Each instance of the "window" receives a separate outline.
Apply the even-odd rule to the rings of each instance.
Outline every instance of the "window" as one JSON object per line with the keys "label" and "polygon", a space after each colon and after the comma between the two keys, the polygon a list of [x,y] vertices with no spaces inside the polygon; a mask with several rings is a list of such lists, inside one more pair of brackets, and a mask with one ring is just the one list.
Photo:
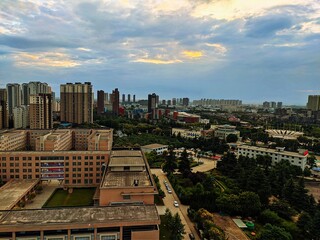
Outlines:
{"label": "window", "polygon": [[124,166],[124,171],[130,171],[130,166]]}
{"label": "window", "polygon": [[129,195],[123,195],[123,199],[126,200],[130,200],[131,198],[131,196]]}

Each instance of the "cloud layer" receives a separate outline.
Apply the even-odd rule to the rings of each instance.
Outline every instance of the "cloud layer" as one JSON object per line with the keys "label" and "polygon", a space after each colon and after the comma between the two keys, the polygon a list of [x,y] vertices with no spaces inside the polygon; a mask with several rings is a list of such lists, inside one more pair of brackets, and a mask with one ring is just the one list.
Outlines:
{"label": "cloud layer", "polygon": [[234,98],[241,99],[245,102],[261,102],[265,100],[272,100],[295,104],[305,104],[308,93],[304,89],[320,90],[320,1],[308,0],[249,1],[245,0],[162,0],[129,1],[125,0],[72,0],[68,1],[58,0],[1,0],[0,5],[0,88],[9,82],[45,81],[52,85],[55,91],[59,91],[58,84],[73,81],[92,81],[96,90],[101,89],[109,92],[117,86],[122,93],[134,93],[140,98],[145,98],[149,92],[157,92],[161,98],[181,97],[200,98]]}

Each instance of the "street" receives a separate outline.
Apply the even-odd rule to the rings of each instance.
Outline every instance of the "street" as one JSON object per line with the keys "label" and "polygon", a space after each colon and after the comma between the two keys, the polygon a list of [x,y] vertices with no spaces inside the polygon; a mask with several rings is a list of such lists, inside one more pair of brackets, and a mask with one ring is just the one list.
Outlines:
{"label": "street", "polygon": [[[165,207],[167,208],[174,214],[178,213],[180,215],[182,222],[185,226],[185,230],[186,234],[184,235],[184,239],[189,239],[188,234],[192,232],[195,237],[195,239],[200,240],[200,239],[192,221],[189,218],[187,214],[187,210],[189,206],[183,205],[181,203],[179,199],[169,181],[166,176],[166,174],[160,169],[151,169],[152,174],[155,174],[159,179],[160,184],[163,191],[165,192],[166,196],[163,200]],[[193,160],[196,162],[200,162],[204,163],[200,165],[192,168],[192,172],[206,172],[213,169],[217,167],[217,161],[206,158],[199,158],[199,159],[194,157]],[[165,186],[164,181],[168,181],[167,182],[172,190],[172,194],[169,194]],[[179,203],[179,207],[178,208],[173,205],[173,203],[175,200]]]}

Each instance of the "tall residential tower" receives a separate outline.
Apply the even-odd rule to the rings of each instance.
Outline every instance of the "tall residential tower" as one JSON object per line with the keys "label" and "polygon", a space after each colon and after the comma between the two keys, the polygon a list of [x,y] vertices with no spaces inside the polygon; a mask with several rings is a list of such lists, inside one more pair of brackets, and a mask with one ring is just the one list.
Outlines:
{"label": "tall residential tower", "polygon": [[86,123],[93,123],[93,88],[90,82],[86,82],[83,84],[78,82],[74,84],[70,83],[60,85],[60,102],[61,114],[60,119],[62,121],[79,124]]}

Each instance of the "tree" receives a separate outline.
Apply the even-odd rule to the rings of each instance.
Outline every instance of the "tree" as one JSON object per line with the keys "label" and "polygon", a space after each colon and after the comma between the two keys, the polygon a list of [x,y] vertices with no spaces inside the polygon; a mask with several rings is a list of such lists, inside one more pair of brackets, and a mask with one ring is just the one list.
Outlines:
{"label": "tree", "polygon": [[258,238],[260,240],[292,240],[292,237],[290,233],[286,232],[283,228],[271,225],[272,224],[266,224],[262,230]]}
{"label": "tree", "polygon": [[254,216],[258,215],[261,209],[261,204],[259,196],[256,193],[252,192],[243,192],[239,194],[239,198],[240,212],[241,212],[243,216]]}
{"label": "tree", "polygon": [[191,172],[191,168],[190,164],[189,155],[185,148],[181,155],[179,165],[179,171],[185,176],[186,176]]}
{"label": "tree", "polygon": [[234,134],[229,134],[228,136],[227,134],[226,141],[228,143],[234,143],[238,141],[238,136]]}
{"label": "tree", "polygon": [[184,226],[182,223],[180,216],[177,212],[173,217],[172,220],[172,222],[170,226],[171,238],[169,239],[176,240],[182,240],[185,233]]}
{"label": "tree", "polygon": [[173,149],[169,150],[169,155],[166,156],[164,165],[163,166],[163,171],[167,173],[173,173],[177,167],[176,157],[174,151],[173,153]]}
{"label": "tree", "polygon": [[311,234],[314,238],[315,240],[319,240],[320,238],[320,210],[318,210],[315,214],[313,219],[312,222],[311,230]]}

